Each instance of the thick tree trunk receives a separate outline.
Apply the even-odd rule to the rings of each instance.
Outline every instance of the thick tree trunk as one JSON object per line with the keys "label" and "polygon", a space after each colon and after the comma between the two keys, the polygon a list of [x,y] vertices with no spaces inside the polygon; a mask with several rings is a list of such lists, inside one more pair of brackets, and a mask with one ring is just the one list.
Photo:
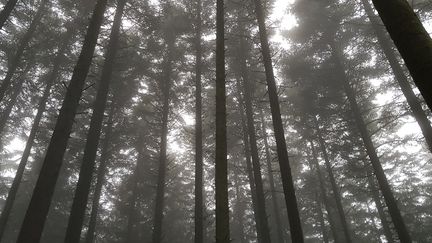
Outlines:
{"label": "thick tree trunk", "polygon": [[40,122],[45,111],[47,101],[50,95],[51,89],[54,83],[57,79],[59,74],[61,65],[63,61],[63,56],[68,46],[69,40],[71,39],[73,32],[69,29],[65,34],[65,36],[57,54],[53,61],[53,68],[47,78],[46,85],[41,98],[38,104],[38,109],[31,128],[24,150],[13,181],[0,217],[0,242],[4,233],[8,219],[12,209],[19,187],[21,183],[30,153],[33,146],[36,135],[39,129]]}
{"label": "thick tree trunk", "polygon": [[121,22],[126,0],[119,0],[117,6],[113,24],[102,70],[101,78],[94,103],[92,116],[84,150],[83,160],[81,166],[74,198],[72,205],[67,228],[65,238],[65,243],[79,243],[89,194],[90,190],[100,136],[109,89],[117,51],[119,44],[119,39]]}
{"label": "thick tree trunk", "polygon": [[255,6],[255,10],[258,23],[261,46],[267,82],[270,104],[271,109],[278,156],[284,192],[290,227],[292,242],[300,243],[304,243],[302,228],[300,218],[295,191],[294,182],[292,176],[286,144],[283,125],[280,110],[276,84],[273,69],[270,50],[265,23],[265,17],[262,5],[261,0],[254,0]]}
{"label": "thick tree trunk", "polygon": [[411,110],[412,114],[418,123],[420,127],[427,144],[430,151],[432,151],[432,127],[430,122],[420,102],[417,97],[413,91],[409,82],[392,48],[389,40],[380,25],[381,25],[374,13],[370,4],[368,0],[362,0],[363,5],[371,23],[377,37],[378,42],[383,52],[389,63],[395,77],[408,103]]}
{"label": "thick tree trunk", "polygon": [[39,177],[36,183],[32,198],[29,205],[17,242],[20,243],[32,243],[39,242],[51,201],[56,183],[62,163],[64,154],[72,127],[76,111],[81,97],[87,74],[89,70],[103,18],[107,3],[107,0],[98,0],[96,5],[89,25],[80,56],[76,65],[59,114],[50,143],[48,147]]}
{"label": "thick tree trunk", "polygon": [[229,220],[228,186],[227,155],[226,106],[225,68],[225,37],[224,4],[224,0],[217,0],[216,21],[216,138],[215,161],[215,184],[216,190],[215,194],[216,208],[216,243],[230,243]]}
{"label": "thick tree trunk", "polygon": [[284,239],[282,225],[279,213],[279,206],[277,198],[276,189],[274,180],[270,149],[267,136],[266,127],[264,116],[262,109],[260,111],[261,121],[262,137],[263,135],[264,146],[266,157],[266,164],[268,173],[268,177],[271,193],[271,197],[273,212],[274,223],[276,228],[277,238],[279,243],[284,243],[285,241]]}
{"label": "thick tree trunk", "polygon": [[18,1],[19,0],[9,0],[4,6],[1,12],[0,13],[0,30],[2,29],[6,21],[7,21]]}
{"label": "thick tree trunk", "polygon": [[400,53],[415,83],[419,89],[428,106],[432,111],[432,82],[430,81],[432,77],[432,42],[431,38],[419,19],[409,4],[407,0],[372,0],[372,1],[393,41]]}
{"label": "thick tree trunk", "polygon": [[201,44],[202,28],[201,18],[202,4],[201,0],[197,0],[196,35],[195,45],[196,49],[195,64],[195,135],[195,232],[194,243],[200,243],[204,242],[203,210],[204,205],[203,198],[203,161],[202,116],[202,87],[201,83],[202,79],[202,48]]}
{"label": "thick tree trunk", "polygon": [[341,50],[337,48],[335,43],[330,43],[332,50],[332,58],[342,81],[343,88],[347,96],[352,112],[354,120],[359,130],[360,134],[365,146],[380,188],[382,192],[394,225],[398,234],[399,238],[402,243],[412,243],[410,235],[403,219],[392,191],[383,169],[366,125],[362,117],[360,109],[356,99],[355,93],[348,80],[342,60]]}
{"label": "thick tree trunk", "polygon": [[339,236],[335,222],[333,219],[333,212],[331,209],[327,195],[327,190],[326,190],[324,177],[321,172],[320,166],[318,162],[318,156],[313,143],[312,141],[313,140],[309,141],[313,158],[312,159],[309,163],[310,170],[314,170],[313,167],[315,167],[315,172],[316,172],[318,178],[320,193],[320,197],[326,209],[328,217],[328,219],[332,233],[334,239],[336,243],[342,243],[343,241]]}
{"label": "thick tree trunk", "polygon": [[321,151],[324,159],[327,172],[329,177],[330,183],[335,201],[339,217],[343,230],[345,238],[345,242],[352,242],[350,228],[348,224],[342,202],[341,194],[337,185],[336,178],[335,178],[328,154],[327,152],[326,143],[323,138],[318,122],[316,116],[313,116],[314,123]]}
{"label": "thick tree trunk", "polygon": [[165,59],[165,63],[163,68],[163,72],[164,78],[162,85],[163,99],[162,122],[161,137],[159,161],[158,174],[157,187],[155,205],[155,212],[154,219],[153,232],[152,239],[153,243],[160,243],[162,240],[162,230],[163,214],[164,204],[167,163],[167,146],[168,124],[170,101],[171,78],[172,68],[172,57],[175,45],[175,38],[172,36],[166,39],[167,45],[167,55]]}
{"label": "thick tree trunk", "polygon": [[242,36],[240,42],[240,49],[239,58],[241,73],[243,84],[242,89],[244,93],[244,101],[246,113],[247,129],[249,140],[250,149],[252,158],[252,167],[254,176],[254,180],[256,192],[257,205],[259,221],[260,222],[259,227],[257,230],[259,242],[271,242],[266,211],[264,190],[263,185],[261,171],[261,167],[259,158],[255,127],[254,122],[252,103],[252,93],[250,89],[251,85],[248,75],[245,53],[244,47],[247,45]]}
{"label": "thick tree trunk", "polygon": [[12,83],[12,79],[15,73],[18,68],[23,55],[30,42],[32,38],[34,33],[41,22],[42,18],[45,13],[48,2],[48,0],[42,0],[34,17],[27,31],[19,43],[16,51],[8,67],[5,78],[3,80],[0,86],[0,103],[4,98],[5,94],[10,87]]}
{"label": "thick tree trunk", "polygon": [[113,125],[113,118],[116,110],[114,102],[112,102],[107,123],[105,130],[105,136],[102,143],[102,147],[100,159],[100,163],[97,172],[96,179],[96,183],[94,191],[92,204],[90,216],[88,229],[86,233],[85,243],[94,243],[95,234],[97,223],[97,219],[100,202],[101,192],[102,194],[102,188],[105,182],[105,176],[107,169],[108,160],[110,155],[109,149],[112,135]]}

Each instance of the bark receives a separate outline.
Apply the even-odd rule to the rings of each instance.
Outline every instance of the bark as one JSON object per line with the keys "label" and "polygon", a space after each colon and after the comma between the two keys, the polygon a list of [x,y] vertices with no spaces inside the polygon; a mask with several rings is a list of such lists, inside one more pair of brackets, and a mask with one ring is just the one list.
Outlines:
{"label": "bark", "polygon": [[119,0],[116,11],[108,45],[102,70],[101,78],[93,106],[93,113],[91,118],[90,127],[87,135],[82,164],[81,165],[79,176],[72,205],[67,228],[65,238],[65,243],[77,243],[80,241],[82,228],[93,174],[100,136],[103,121],[112,74],[114,68],[115,60],[119,44],[119,40],[121,21],[126,1],[127,0]]}
{"label": "bark", "polygon": [[41,22],[42,18],[45,13],[48,2],[48,0],[42,0],[35,15],[35,16],[32,20],[28,29],[21,40],[20,40],[16,51],[9,65],[4,79],[0,86],[0,102],[3,100],[6,93],[10,87],[12,83],[12,79],[15,73],[18,68],[24,53],[28,46],[37,28]]}
{"label": "bark", "polygon": [[201,0],[197,0],[197,9],[195,45],[196,45],[195,68],[195,142],[195,234],[194,243],[200,243],[204,242],[203,210],[204,205],[203,198],[203,157],[202,124],[202,83],[201,85],[202,77],[202,48],[201,44],[202,32],[201,19],[202,4]]}
{"label": "bark", "polygon": [[268,173],[268,177],[270,186],[271,193],[271,197],[273,212],[273,216],[276,229],[277,237],[279,243],[285,243],[284,239],[282,225],[279,213],[279,208],[274,180],[271,157],[270,149],[267,136],[264,115],[262,110],[260,110],[261,122],[261,127],[263,135],[264,146],[266,157],[266,164]]}
{"label": "bark", "polygon": [[254,177],[255,188],[256,192],[257,206],[258,211],[257,211],[260,224],[257,230],[258,234],[259,242],[271,242],[266,211],[265,200],[261,171],[261,167],[259,158],[255,127],[254,122],[252,103],[252,91],[250,90],[251,84],[248,77],[246,60],[244,47],[246,46],[245,39],[241,37],[239,49],[240,48],[239,58],[242,80],[243,78],[243,83],[244,101],[246,113],[247,129],[249,140],[250,149],[252,158],[252,166]]}
{"label": "bark", "polygon": [[4,6],[1,12],[0,13],[0,30],[2,29],[6,21],[7,21],[18,1],[19,0],[9,0]]}
{"label": "bark", "polygon": [[215,182],[216,220],[216,243],[230,243],[229,220],[228,186],[227,157],[226,110],[226,98],[225,75],[225,43],[224,0],[217,0],[216,19],[216,138],[215,161]]}
{"label": "bark", "polygon": [[265,18],[261,0],[254,0],[256,16],[258,21],[262,55],[264,63],[269,96],[271,110],[274,130],[281,175],[289,221],[292,242],[300,243],[304,242],[302,229],[293,180],[292,176],[286,144],[283,125],[280,110],[276,84],[273,69],[270,50],[265,23]]}
{"label": "bark", "polygon": [[85,82],[86,77],[90,67],[94,51],[108,0],[98,0],[95,7],[78,61],[76,65],[59,114],[50,143],[47,150],[40,174],[38,179],[19,234],[17,243],[32,243],[39,242],[51,201],[56,183],[62,163],[63,158],[78,106]]}
{"label": "bark", "polygon": [[342,54],[339,48],[337,48],[335,43],[330,43],[332,50],[332,58],[333,60],[340,78],[342,78],[342,84],[350,105],[354,120],[360,133],[361,137],[366,148],[366,151],[369,157],[380,188],[382,192],[395,228],[399,238],[402,243],[411,243],[411,237],[406,226],[391,188],[381,164],[374,145],[364,120],[363,120],[359,106],[356,99],[355,92],[349,82],[342,60]]}
{"label": "bark", "polygon": [[340,221],[341,222],[345,238],[345,242],[352,242],[350,228],[348,223],[346,217],[342,202],[341,194],[337,185],[336,179],[334,175],[333,171],[327,151],[326,144],[325,140],[324,140],[320,129],[318,123],[317,119],[314,115],[314,123],[321,151],[324,159],[327,172],[329,177],[330,183],[335,201]]}
{"label": "bark", "polygon": [[167,54],[163,70],[164,79],[162,84],[163,94],[162,126],[161,137],[159,161],[158,174],[157,187],[155,205],[155,213],[153,225],[153,232],[152,239],[153,243],[160,243],[162,240],[162,224],[163,218],[164,200],[167,164],[167,144],[168,126],[168,122],[170,103],[171,74],[172,70],[172,59],[173,51],[175,43],[175,38],[172,36],[165,40],[167,43]]}
{"label": "bark", "polygon": [[102,143],[102,148],[99,167],[98,168],[96,178],[96,183],[94,191],[92,204],[90,216],[88,229],[86,233],[85,243],[94,243],[95,234],[97,223],[97,219],[100,203],[100,199],[103,186],[105,182],[105,176],[107,169],[108,160],[110,155],[109,150],[112,135],[113,125],[113,118],[115,111],[115,104],[112,102],[106,127],[105,135],[104,139]]}
{"label": "bark", "polygon": [[69,29],[65,34],[65,36],[53,62],[53,67],[50,73],[47,78],[46,85],[41,98],[38,104],[38,109],[31,128],[24,150],[13,181],[4,205],[0,218],[0,242],[4,233],[8,219],[12,209],[19,187],[21,183],[30,153],[33,146],[36,135],[39,129],[40,122],[44,113],[46,108],[46,104],[50,95],[51,89],[53,85],[57,79],[59,75],[61,65],[63,60],[63,56],[67,48],[69,41],[72,36],[73,32]]}
{"label": "bark", "polygon": [[372,0],[373,3],[376,9],[398,50],[404,60],[413,79],[429,108],[432,109],[432,84],[430,80],[432,76],[432,42],[431,38],[419,19],[409,4],[407,0]]}
{"label": "bark", "polygon": [[432,151],[432,127],[428,118],[420,102],[417,97],[413,91],[409,82],[393,50],[390,42],[380,25],[382,24],[377,20],[368,0],[362,0],[363,5],[371,23],[377,37],[378,42],[383,52],[389,63],[393,73],[405,97],[413,115],[419,125],[427,144],[430,151]]}

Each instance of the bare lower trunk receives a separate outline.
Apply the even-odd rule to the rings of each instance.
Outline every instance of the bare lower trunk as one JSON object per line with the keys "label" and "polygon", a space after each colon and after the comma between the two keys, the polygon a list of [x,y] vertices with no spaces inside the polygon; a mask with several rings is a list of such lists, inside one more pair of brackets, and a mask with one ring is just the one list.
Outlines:
{"label": "bare lower trunk", "polygon": [[39,242],[42,232],[60,170],[64,154],[72,127],[76,111],[81,97],[87,74],[89,70],[104,14],[106,8],[107,0],[98,0],[96,5],[89,25],[80,56],[76,65],[59,114],[50,143],[47,150],[40,174],[35,186],[34,192],[25,216],[17,242],[20,243],[30,243]]}

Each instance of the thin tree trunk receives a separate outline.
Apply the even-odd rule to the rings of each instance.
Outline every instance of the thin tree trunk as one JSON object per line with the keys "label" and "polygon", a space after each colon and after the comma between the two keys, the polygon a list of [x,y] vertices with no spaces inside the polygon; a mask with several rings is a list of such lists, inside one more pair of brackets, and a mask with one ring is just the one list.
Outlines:
{"label": "thin tree trunk", "polygon": [[[237,91],[238,107],[241,119],[242,131],[242,135],[244,150],[247,174],[250,188],[251,192],[252,206],[255,223],[256,231],[258,236],[258,232],[260,227],[260,220],[258,212],[258,206],[256,192],[256,186],[254,182],[254,177],[251,159],[251,155],[249,143],[248,133],[244,111],[244,105],[243,98],[240,91],[240,79],[236,77],[237,83]],[[261,238],[257,236],[257,240],[261,243],[260,240]]]}
{"label": "thin tree trunk", "polygon": [[330,161],[329,157],[327,152],[326,143],[323,138],[316,116],[313,117],[314,121],[315,129],[316,130],[319,143],[322,154],[324,159],[327,172],[329,176],[330,183],[335,201],[336,203],[336,207],[338,212],[339,218],[341,222],[345,238],[345,242],[352,242],[349,224],[348,224],[342,202],[341,194],[337,185],[337,184]]}
{"label": "thin tree trunk", "polygon": [[249,140],[250,149],[252,158],[252,167],[254,175],[254,180],[256,192],[258,215],[260,224],[257,230],[258,234],[259,242],[264,242],[269,243],[271,242],[266,211],[265,200],[261,171],[261,167],[259,159],[258,149],[254,121],[252,103],[252,96],[250,88],[251,84],[248,76],[246,62],[245,51],[244,47],[247,45],[241,36],[240,44],[239,48],[240,48],[239,58],[241,70],[241,74],[243,81],[244,102],[245,106],[246,114],[247,128]]}
{"label": "thin tree trunk", "polygon": [[[384,236],[385,236],[388,243],[394,243],[393,235],[391,231],[390,226],[387,220],[386,214],[384,211],[384,206],[383,206],[381,201],[379,192],[372,174],[370,169],[366,168],[367,172],[368,182],[372,197],[376,206],[383,230]],[[366,164],[365,162],[365,166],[367,166]]]}
{"label": "thin tree trunk", "polygon": [[420,102],[417,97],[413,91],[409,82],[393,50],[392,49],[391,44],[380,25],[381,24],[377,19],[368,0],[362,0],[363,5],[371,23],[377,37],[378,42],[381,48],[389,63],[395,77],[410,107],[412,114],[416,120],[420,127],[427,144],[430,151],[432,151],[432,127],[430,122]]}
{"label": "thin tree trunk", "polygon": [[215,184],[216,190],[215,194],[216,208],[216,243],[230,243],[229,220],[228,186],[227,155],[226,108],[225,66],[225,41],[224,0],[217,0],[216,21],[216,133],[215,166]]}
{"label": "thin tree trunk", "polygon": [[144,162],[145,156],[145,146],[143,141],[144,139],[143,135],[139,135],[137,145],[138,156],[135,170],[133,176],[133,183],[131,199],[130,198],[129,207],[127,221],[126,238],[125,243],[130,243],[134,242],[135,233],[134,229],[137,222],[136,207],[138,196],[139,183],[141,180],[142,167]]}
{"label": "thin tree trunk", "polygon": [[97,224],[97,220],[98,212],[100,204],[100,199],[103,186],[105,182],[105,175],[107,170],[107,166],[109,157],[109,149],[112,135],[113,125],[113,119],[115,111],[115,106],[114,102],[112,102],[106,127],[105,136],[102,143],[102,148],[99,167],[98,168],[96,178],[96,183],[94,191],[92,204],[90,216],[88,229],[86,233],[85,243],[93,243],[95,237],[95,233]]}
{"label": "thin tree trunk", "polygon": [[25,148],[19,164],[13,181],[7,197],[1,214],[0,221],[0,242],[4,233],[8,219],[12,209],[19,187],[21,183],[30,153],[33,146],[36,135],[39,129],[40,122],[44,113],[46,108],[46,104],[50,95],[51,89],[55,81],[57,80],[62,62],[63,56],[65,52],[69,42],[68,40],[72,37],[72,33],[71,29],[68,29],[67,33],[66,33],[61,46],[53,62],[53,68],[49,75],[47,79],[46,85],[42,96],[38,104],[38,109],[35,118],[34,118],[31,130],[27,140]]}
{"label": "thin tree trunk", "polygon": [[428,106],[432,111],[432,82],[430,82],[432,75],[432,42],[431,38],[419,19],[409,4],[407,0],[372,0],[372,1],[393,41],[400,53],[415,83],[419,89]]}
{"label": "thin tree trunk", "polygon": [[343,242],[340,238],[337,232],[337,228],[335,222],[334,222],[331,208],[329,204],[329,200],[327,196],[327,190],[326,190],[324,177],[321,172],[320,166],[318,162],[318,158],[316,150],[312,140],[311,140],[309,141],[313,158],[312,159],[310,163],[309,161],[309,167],[310,167],[312,171],[314,166],[315,166],[315,170],[318,178],[320,191],[321,193],[321,199],[326,209],[328,215],[328,219],[333,236],[334,239],[336,243],[340,243]]}
{"label": "thin tree trunk", "polygon": [[275,224],[278,242],[281,243],[285,243],[284,239],[282,225],[279,213],[279,207],[277,199],[276,188],[275,186],[273,173],[270,149],[267,136],[266,127],[263,110],[261,109],[260,108],[261,126],[263,136],[264,146],[266,157],[266,164],[268,172],[268,177],[270,186],[271,194],[271,198],[273,210],[273,217],[275,221]]}
{"label": "thin tree trunk", "polygon": [[0,13],[0,30],[2,29],[6,21],[7,21],[18,1],[19,0],[9,0],[4,6],[1,12]]}
{"label": "thin tree trunk", "polygon": [[[238,237],[239,237],[238,241],[242,243],[246,243],[245,233],[244,228],[244,210],[245,210],[243,206],[244,205],[243,200],[242,192],[241,192],[239,179],[238,168],[234,168],[234,177],[235,189],[236,201],[235,212],[237,224],[236,225],[236,229],[237,227],[236,233],[238,233]],[[237,167],[240,167],[240,162],[239,164]]]}
{"label": "thin tree trunk", "polygon": [[41,22],[42,18],[45,13],[46,9],[46,5],[48,4],[48,0],[42,0],[34,17],[27,31],[19,43],[16,51],[8,67],[5,78],[3,80],[0,86],[0,103],[4,98],[5,94],[10,87],[12,83],[12,79],[19,65],[23,55],[31,40],[37,28]]}
{"label": "thin tree trunk", "polygon": [[195,104],[195,232],[194,243],[200,243],[204,242],[203,210],[204,205],[203,198],[203,164],[202,119],[202,87],[201,83],[202,79],[202,48],[201,43],[202,27],[201,18],[202,4],[201,0],[197,0],[196,34],[195,39],[196,50],[195,65]]}
{"label": "thin tree trunk", "polygon": [[361,115],[361,112],[356,99],[354,90],[351,87],[342,62],[342,55],[340,49],[337,48],[335,43],[330,43],[332,50],[332,58],[341,77],[343,88],[346,94],[352,111],[353,117],[359,130],[361,136],[366,148],[367,153],[369,157],[380,188],[382,192],[394,225],[398,234],[399,238],[402,243],[412,243],[410,235],[401,214],[396,201],[381,164],[375,148],[365,123]]}
{"label": "thin tree trunk", "polygon": [[49,208],[67,144],[74,120],[75,114],[79,104],[85,82],[86,77],[90,67],[94,51],[108,0],[98,0],[95,7],[87,32],[81,52],[80,56],[76,65],[59,114],[50,143],[48,147],[39,177],[36,183],[32,198],[28,207],[21,230],[18,237],[17,243],[32,243],[39,242]]}
{"label": "thin tree trunk", "polygon": [[167,144],[168,126],[168,122],[170,103],[171,74],[172,70],[172,57],[174,49],[175,43],[175,38],[172,36],[166,40],[167,44],[167,54],[163,70],[164,79],[162,84],[163,94],[162,126],[161,136],[160,151],[157,186],[155,205],[154,223],[153,228],[152,243],[160,243],[162,240],[162,228],[165,190],[167,163]]}
{"label": "thin tree trunk", "polygon": [[328,243],[329,243],[329,238],[327,232],[323,214],[321,205],[320,200],[319,192],[317,191],[315,194],[316,210],[322,233],[322,238],[323,242]]}
{"label": "thin tree trunk", "polygon": [[292,176],[286,144],[283,125],[280,110],[276,84],[273,69],[265,22],[265,17],[262,5],[260,0],[254,0],[255,6],[255,10],[258,23],[262,54],[264,63],[267,83],[274,130],[281,175],[289,221],[292,242],[300,243],[304,243],[302,228],[300,218],[295,191],[294,182]]}
{"label": "thin tree trunk", "polygon": [[93,112],[84,150],[83,160],[81,166],[78,180],[72,205],[65,237],[65,243],[78,243],[80,239],[89,194],[90,190],[100,136],[109,90],[110,83],[112,78],[112,73],[114,68],[115,60],[119,44],[119,40],[121,21],[126,1],[127,0],[119,0],[118,3],[110,36],[110,40],[108,44],[102,71],[100,83],[97,92],[93,107]]}

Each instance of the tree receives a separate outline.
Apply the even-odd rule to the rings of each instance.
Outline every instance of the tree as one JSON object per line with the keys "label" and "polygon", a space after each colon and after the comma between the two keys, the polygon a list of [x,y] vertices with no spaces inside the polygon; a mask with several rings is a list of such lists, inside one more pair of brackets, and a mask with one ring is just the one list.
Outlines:
{"label": "tree", "polygon": [[107,0],[98,0],[95,7],[87,32],[81,52],[80,56],[76,65],[64,100],[58,117],[50,143],[47,150],[40,174],[38,179],[22,226],[19,235],[17,242],[24,243],[39,242],[48,211],[55,186],[59,173],[70,132],[72,128],[73,122],[82,92],[86,77],[90,66],[103,18],[107,3]]}
{"label": "tree", "polygon": [[264,63],[267,83],[271,110],[274,130],[277,147],[277,151],[283,186],[291,233],[291,241],[300,243],[304,242],[300,218],[295,191],[294,184],[291,172],[286,144],[280,110],[275,79],[273,69],[268,39],[266,31],[264,11],[260,0],[255,0],[255,12],[259,27],[259,32],[261,45],[261,49]]}
{"label": "tree", "polygon": [[428,33],[425,29],[420,20],[407,1],[401,0],[392,1],[388,0],[372,0],[375,7],[385,26],[403,59],[413,79],[430,110],[432,110],[432,85],[429,81],[432,76],[432,40]]}
{"label": "tree", "polygon": [[1,12],[0,13],[0,30],[2,29],[5,23],[9,17],[14,8],[18,1],[19,0],[8,0],[6,4],[4,6]]}

